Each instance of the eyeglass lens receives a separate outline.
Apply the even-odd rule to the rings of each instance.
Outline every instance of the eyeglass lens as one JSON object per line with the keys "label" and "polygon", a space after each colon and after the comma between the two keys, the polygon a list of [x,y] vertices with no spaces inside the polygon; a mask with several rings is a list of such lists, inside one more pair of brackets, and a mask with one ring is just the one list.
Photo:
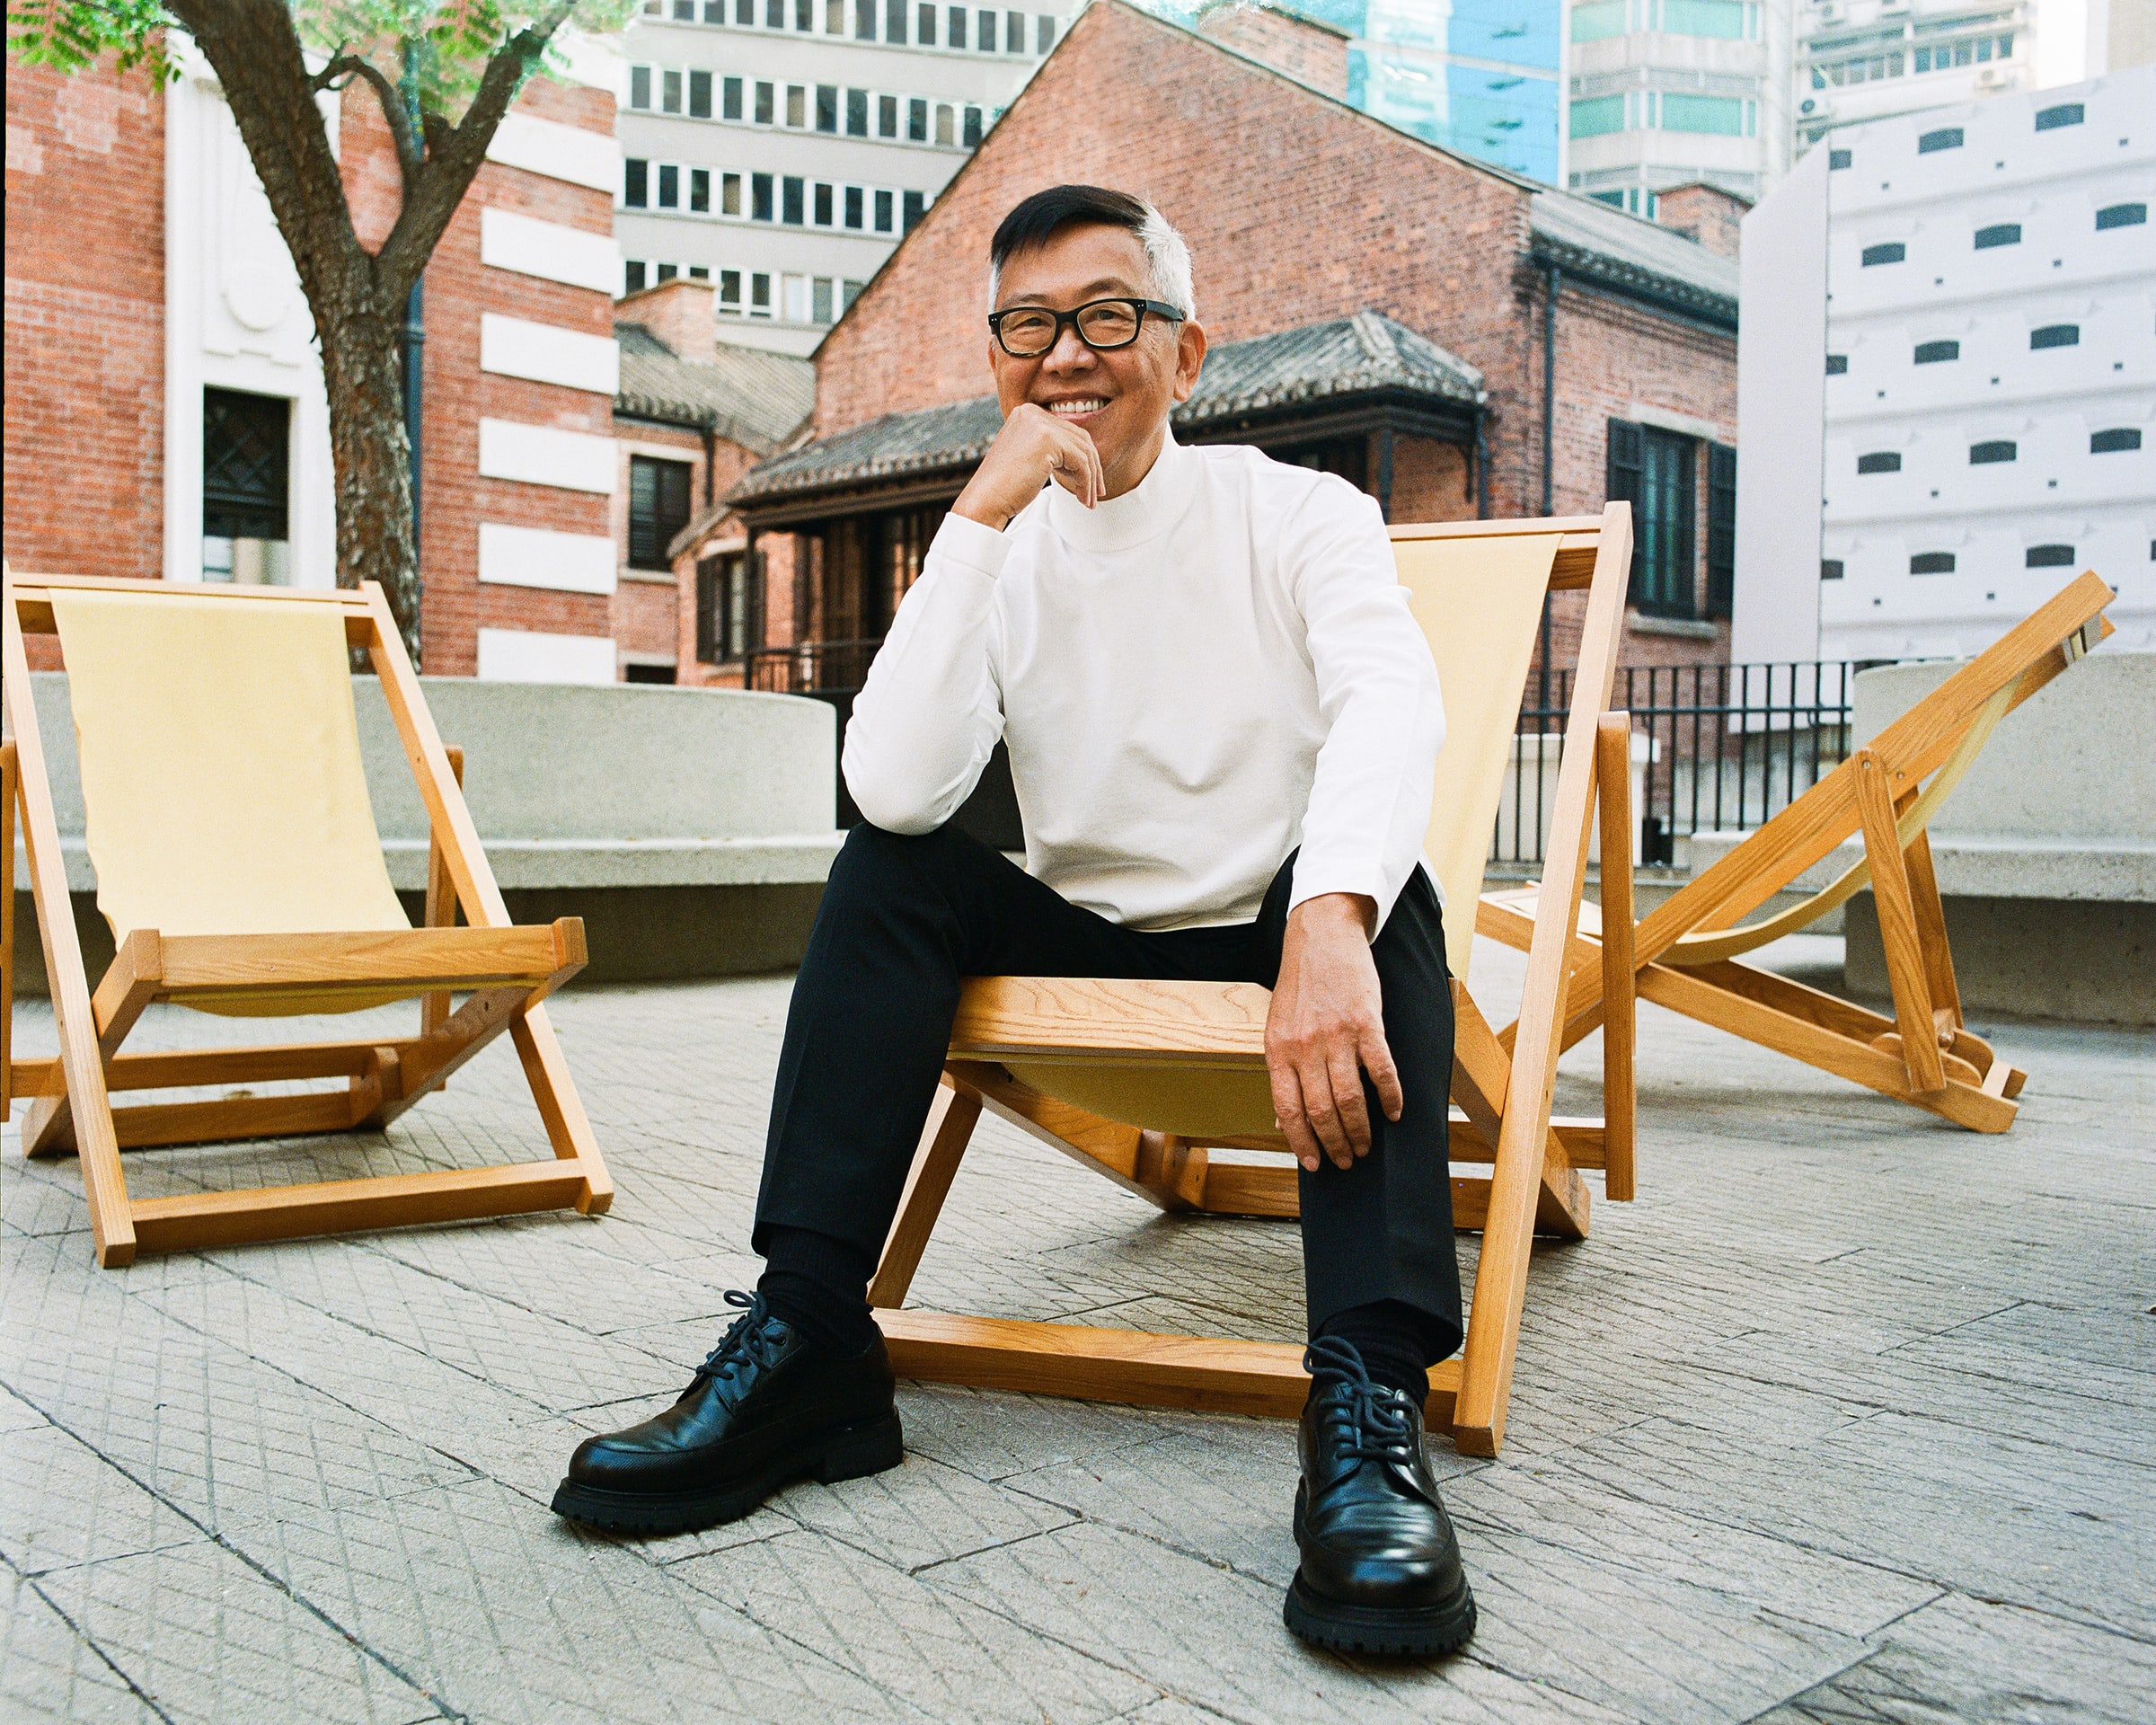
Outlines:
{"label": "eyeglass lens", "polygon": [[[1082,340],[1094,348],[1116,348],[1134,341],[1140,326],[1140,313],[1127,301],[1114,300],[1092,303],[1078,309],[1074,321]],[[1022,308],[1004,313],[997,328],[1003,346],[1013,357],[1034,357],[1050,350],[1059,333],[1060,319],[1050,311]]]}

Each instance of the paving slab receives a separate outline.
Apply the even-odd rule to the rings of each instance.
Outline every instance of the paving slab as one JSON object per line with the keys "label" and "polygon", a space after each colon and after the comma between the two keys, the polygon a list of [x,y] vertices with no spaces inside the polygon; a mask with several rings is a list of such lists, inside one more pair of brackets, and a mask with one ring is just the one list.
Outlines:
{"label": "paving slab", "polygon": [[54,1725],[145,1725],[162,1717],[41,1595],[31,1581],[11,1570],[0,1571],[0,1717],[12,1721],[52,1721]]}

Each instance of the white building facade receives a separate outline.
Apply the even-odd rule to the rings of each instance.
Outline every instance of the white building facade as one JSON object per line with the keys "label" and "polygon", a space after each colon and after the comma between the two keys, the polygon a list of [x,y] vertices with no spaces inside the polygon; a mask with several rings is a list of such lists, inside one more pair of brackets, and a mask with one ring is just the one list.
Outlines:
{"label": "white building facade", "polygon": [[[2067,89],[2020,93],[1835,130],[1825,169],[1795,174],[1745,220],[1745,253],[1781,262],[1745,275],[1743,320],[1763,381],[1779,362],[1788,386],[1744,390],[1739,419],[1745,447],[1789,451],[1783,462],[1749,461],[1739,482],[1736,619],[1742,657],[1878,659],[1966,655],[1980,650],[2081,570],[2093,569],[2119,591],[2110,614],[2122,646],[2156,649],[2156,246],[2148,215],[2156,180],[2156,70],[2143,67]],[[1808,494],[1822,498],[1816,556],[1802,529]],[[1808,389],[1799,376],[1812,341],[1824,342]],[[1807,591],[1816,593],[1816,641],[1806,640]],[[1815,280],[1827,296],[1824,320],[1810,309]]]}
{"label": "white building facade", "polygon": [[1655,217],[1657,194],[1682,185],[1702,182],[1754,201],[1788,168],[1792,0],[1572,0],[1568,13],[1568,137],[1566,185],[1646,218]]}
{"label": "white building facade", "polygon": [[805,356],[947,183],[1068,25],[1071,7],[947,5],[940,0],[649,0],[628,35],[619,134],[625,156],[617,227],[627,292],[683,276],[712,280],[722,339]]}
{"label": "white building facade", "polygon": [[2036,87],[2035,0],[1798,0],[1794,19],[1795,146],[1799,154],[1840,127]]}

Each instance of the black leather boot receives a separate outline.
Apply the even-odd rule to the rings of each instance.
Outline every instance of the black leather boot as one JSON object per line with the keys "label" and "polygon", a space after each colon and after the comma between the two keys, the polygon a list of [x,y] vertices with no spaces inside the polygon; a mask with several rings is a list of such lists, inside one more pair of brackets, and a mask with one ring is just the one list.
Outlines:
{"label": "black leather boot", "polygon": [[880,1335],[861,1354],[846,1358],[770,1314],[762,1296],[729,1291],[727,1302],[743,1309],[672,1409],[625,1431],[587,1438],[577,1449],[551,1507],[563,1517],[608,1531],[654,1535],[689,1531],[741,1518],[785,1484],[811,1476],[827,1483],[880,1472],[902,1461],[902,1436],[888,1357]]}
{"label": "black leather boot", "polygon": [[1333,1650],[1376,1654],[1433,1655],[1454,1650],[1472,1636],[1477,1615],[1454,1537],[1422,1446],[1422,1412],[1407,1394],[1372,1381],[1355,1346],[1334,1337],[1312,1342],[1304,1360],[1314,1379],[1299,1428],[1302,1472],[1293,1522],[1302,1563],[1285,1603],[1285,1623],[1300,1638]]}

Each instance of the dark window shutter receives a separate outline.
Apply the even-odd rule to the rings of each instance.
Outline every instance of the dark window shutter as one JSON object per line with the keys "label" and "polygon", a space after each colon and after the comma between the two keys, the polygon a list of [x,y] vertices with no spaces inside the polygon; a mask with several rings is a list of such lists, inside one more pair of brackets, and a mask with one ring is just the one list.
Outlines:
{"label": "dark window shutter", "polygon": [[1736,450],[1731,447],[1716,443],[1709,445],[1709,482],[1707,544],[1707,615],[1710,618],[1728,617],[1732,612],[1735,553],[1735,522],[1736,491]]}
{"label": "dark window shutter", "polygon": [[632,567],[652,570],[668,569],[667,547],[687,524],[690,517],[691,464],[641,456],[632,456],[630,483],[629,562]]}
{"label": "dark window shutter", "polygon": [[702,560],[696,568],[695,613],[695,657],[700,663],[713,664],[720,662],[720,653],[717,628],[722,560],[717,557]]}
{"label": "dark window shutter", "polygon": [[1625,500],[1633,506],[1633,545],[1630,580],[1632,599],[1636,602],[1641,578],[1641,552],[1639,516],[1644,480],[1644,447],[1642,427],[1613,418],[1607,422],[1608,437],[1605,494],[1607,500]]}

